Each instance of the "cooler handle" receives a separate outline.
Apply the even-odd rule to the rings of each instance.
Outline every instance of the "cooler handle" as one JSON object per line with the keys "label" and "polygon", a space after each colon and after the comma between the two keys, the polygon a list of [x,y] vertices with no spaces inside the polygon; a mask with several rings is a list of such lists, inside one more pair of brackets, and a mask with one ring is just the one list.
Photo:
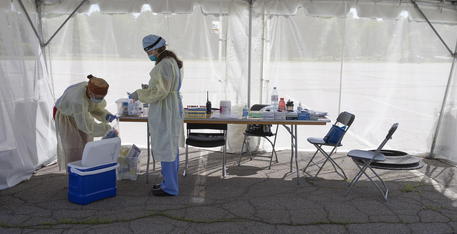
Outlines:
{"label": "cooler handle", "polygon": [[110,167],[104,168],[98,170],[83,172],[85,171],[80,171],[72,167],[70,169],[71,172],[82,176],[91,175],[97,174],[109,171],[117,168],[118,166],[118,164],[115,165]]}

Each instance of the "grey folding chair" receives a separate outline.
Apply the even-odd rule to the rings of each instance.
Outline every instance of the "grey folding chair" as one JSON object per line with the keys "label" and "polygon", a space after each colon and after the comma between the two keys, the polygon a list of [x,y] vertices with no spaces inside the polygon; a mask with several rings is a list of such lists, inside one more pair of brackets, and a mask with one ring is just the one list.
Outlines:
{"label": "grey folding chair", "polygon": [[[317,173],[316,173],[314,177],[317,177],[326,163],[329,161],[333,167],[336,173],[346,180],[347,177],[344,171],[331,157],[335,152],[338,147],[342,146],[341,142],[344,136],[355,119],[355,115],[348,112],[343,112],[338,115],[337,119],[327,134],[324,138],[319,138],[311,137],[307,139],[308,142],[314,145],[317,149],[311,159],[303,170],[306,174],[306,171],[311,164],[316,165],[319,169]],[[320,164],[313,161],[318,153],[319,151],[325,158],[324,163]],[[323,148],[323,146],[328,146],[332,148],[328,154]]]}
{"label": "grey folding chair", "polygon": [[[387,141],[391,139],[399,124],[395,122],[391,127],[386,137],[375,151],[359,150],[352,150],[348,152],[347,156],[351,157],[354,162],[360,170],[350,183],[349,188],[346,194],[347,195],[349,194],[353,186],[359,181],[360,177],[364,174],[376,187],[381,193],[384,199],[387,200],[388,193],[389,191],[386,185],[380,176],[375,172],[371,166],[371,163],[375,162],[384,161],[386,156],[380,152],[387,142]],[[366,172],[367,169],[370,169],[380,182],[381,186],[372,179]]]}

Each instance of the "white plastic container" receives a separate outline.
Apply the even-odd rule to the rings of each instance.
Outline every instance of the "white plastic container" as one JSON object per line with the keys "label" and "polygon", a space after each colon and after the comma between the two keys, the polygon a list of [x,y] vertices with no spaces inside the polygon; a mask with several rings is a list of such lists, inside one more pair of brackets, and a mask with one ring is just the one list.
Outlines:
{"label": "white plastic container", "polygon": [[118,113],[119,116],[127,116],[128,114],[128,109],[129,99],[125,98],[123,98],[116,100],[116,101]]}
{"label": "white plastic container", "polygon": [[221,102],[220,100],[220,116],[224,116],[226,117],[231,115],[231,101],[226,100],[222,100]]}
{"label": "white plastic container", "polygon": [[140,101],[136,101],[132,99],[129,99],[128,104],[128,115],[133,116],[141,116],[143,111],[143,105]]}

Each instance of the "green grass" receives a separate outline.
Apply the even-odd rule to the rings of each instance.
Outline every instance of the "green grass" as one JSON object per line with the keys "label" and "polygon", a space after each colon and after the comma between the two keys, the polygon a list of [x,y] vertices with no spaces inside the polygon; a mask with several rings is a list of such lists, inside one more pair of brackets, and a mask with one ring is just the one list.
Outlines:
{"label": "green grass", "polygon": [[414,192],[418,192],[418,189],[416,189],[420,186],[419,185],[405,184],[400,190],[401,192],[406,193]]}

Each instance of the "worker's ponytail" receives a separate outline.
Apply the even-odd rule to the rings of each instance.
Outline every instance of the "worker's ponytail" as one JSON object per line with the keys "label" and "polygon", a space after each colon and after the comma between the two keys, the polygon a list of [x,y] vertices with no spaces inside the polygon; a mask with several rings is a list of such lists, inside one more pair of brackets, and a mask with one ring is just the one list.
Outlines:
{"label": "worker's ponytail", "polygon": [[87,76],[88,79],[91,80],[89,79],[95,78],[92,74],[91,74]]}
{"label": "worker's ponytail", "polygon": [[181,69],[183,67],[183,63],[177,56],[174,52],[168,50],[167,51],[165,46],[158,48],[157,51],[159,53],[158,58],[156,62],[157,65],[162,59],[163,59],[167,57],[171,57],[176,61],[179,68]]}

